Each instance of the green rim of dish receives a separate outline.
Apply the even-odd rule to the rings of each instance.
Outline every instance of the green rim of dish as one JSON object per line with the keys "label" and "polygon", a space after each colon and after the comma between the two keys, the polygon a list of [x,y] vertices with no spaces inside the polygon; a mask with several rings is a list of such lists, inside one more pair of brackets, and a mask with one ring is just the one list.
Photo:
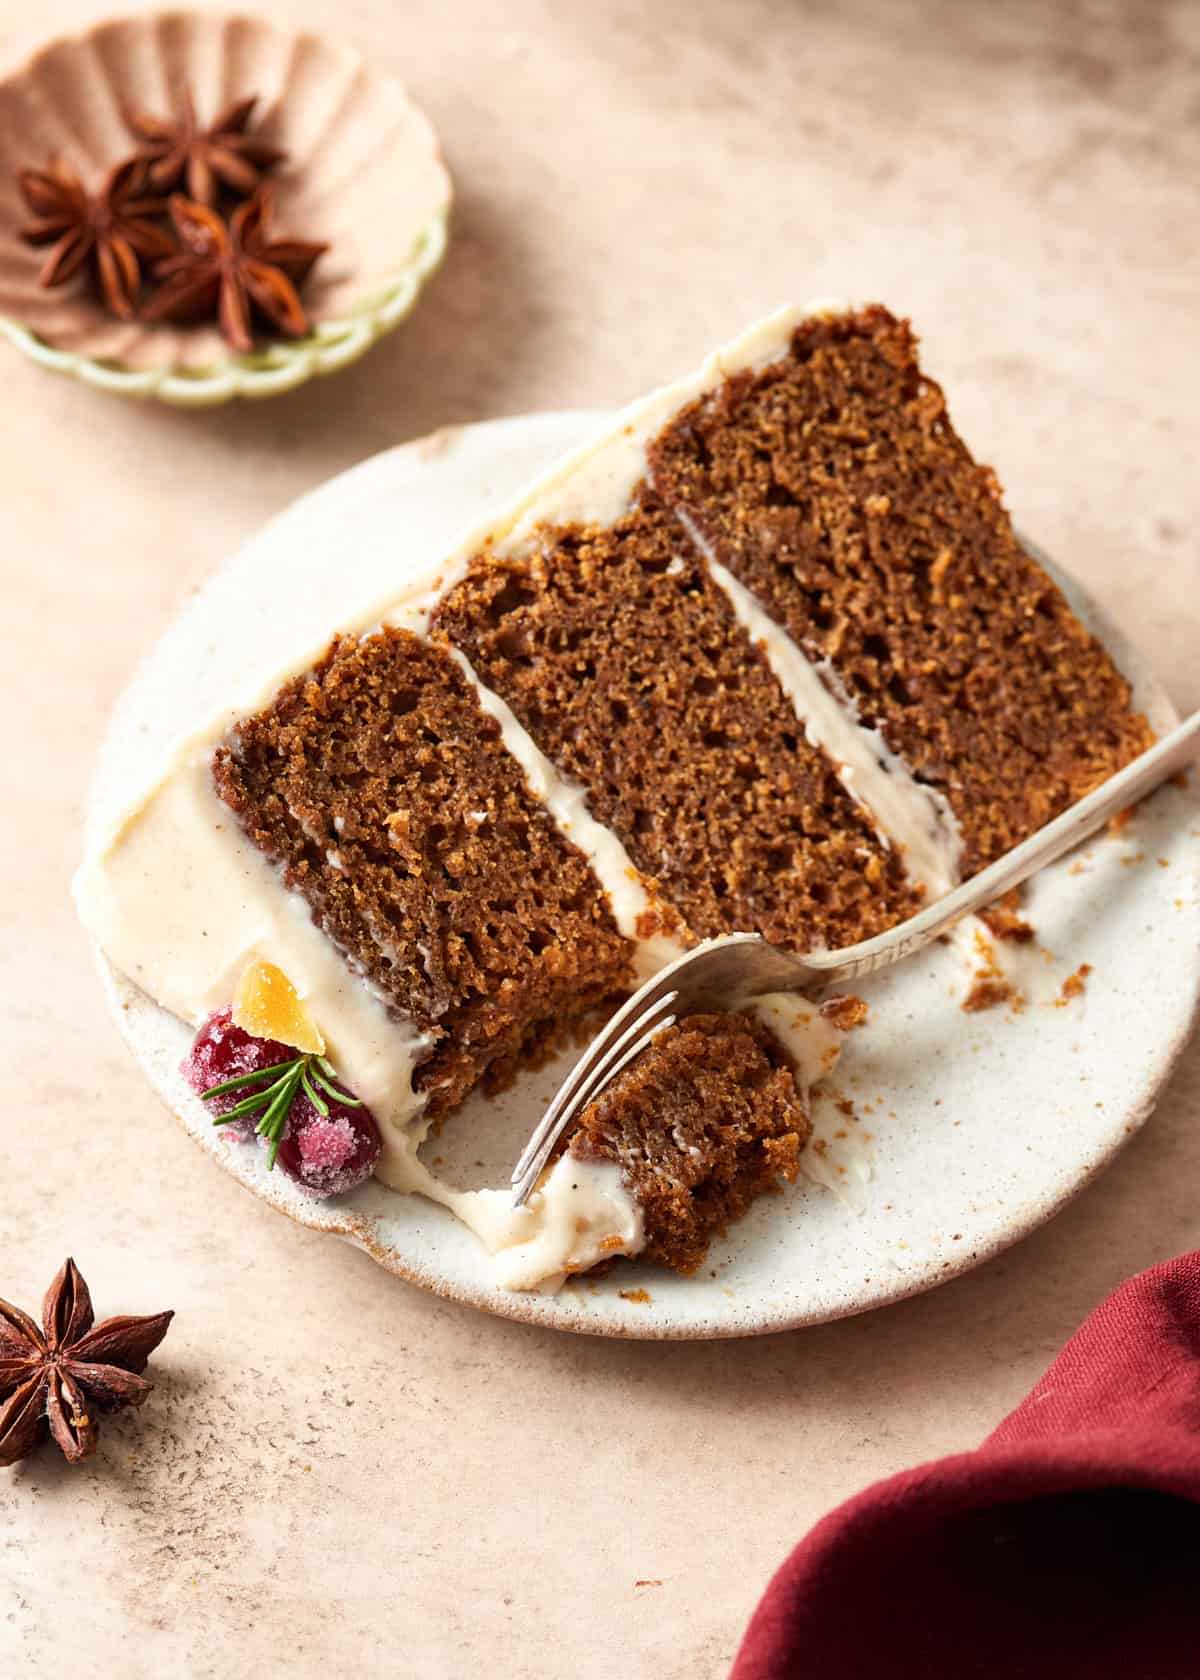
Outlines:
{"label": "green rim of dish", "polygon": [[374,288],[342,316],[315,324],[312,332],[303,339],[273,343],[249,355],[239,355],[199,368],[162,367],[135,370],[118,362],[55,349],[20,322],[0,315],[0,334],[41,366],[77,379],[94,388],[132,398],[154,399],[179,407],[209,407],[240,397],[263,398],[296,388],[311,378],[336,372],[359,359],[376,341],[396,327],[410,312],[423,285],[442,260],[448,240],[448,210],[441,211],[423,229],[405,266]]}

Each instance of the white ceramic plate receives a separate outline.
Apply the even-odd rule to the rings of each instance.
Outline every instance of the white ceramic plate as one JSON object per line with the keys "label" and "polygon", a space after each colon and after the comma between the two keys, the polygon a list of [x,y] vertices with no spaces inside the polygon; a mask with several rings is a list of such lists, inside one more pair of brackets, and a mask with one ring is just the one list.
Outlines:
{"label": "white ceramic plate", "polygon": [[[869,1026],[848,1037],[833,1089],[817,1103],[816,1127],[826,1149],[814,1165],[837,1189],[806,1182],[760,1201],[691,1280],[620,1261],[603,1280],[577,1279],[554,1298],[497,1291],[477,1240],[440,1207],[369,1184],[333,1205],[306,1201],[280,1173],[267,1175],[260,1154],[218,1133],[177,1071],[191,1033],[100,959],[118,1024],[154,1087],[196,1140],[245,1185],[300,1222],[350,1238],[404,1279],[494,1312],[562,1329],[646,1338],[722,1336],[774,1331],[861,1311],[930,1287],[977,1264],[1046,1220],[1090,1179],[1145,1120],[1192,1023],[1200,987],[1200,810],[1193,792],[1163,788],[1118,836],[1106,836],[1037,879],[1028,905],[1039,943],[1020,960],[1025,1009],[962,1013],[968,966],[961,951],[942,946],[859,988],[872,1005]],[[445,431],[371,459],[304,498],[274,521],[209,583],[160,642],[119,703],[99,765],[89,820],[102,825],[158,763],[173,737],[227,697],[251,662],[266,670],[452,544],[463,528],[580,438],[597,417],[578,413],[529,416]],[[472,1099],[426,1150],[464,1184],[501,1183],[563,1067],[529,1077],[499,1100]],[[1160,730],[1175,720],[1171,705],[1140,658],[1062,577],[1080,614],[1100,633],[1135,685],[1136,700]],[[1083,962],[1092,966],[1082,994],[1064,1003],[1061,982]]]}

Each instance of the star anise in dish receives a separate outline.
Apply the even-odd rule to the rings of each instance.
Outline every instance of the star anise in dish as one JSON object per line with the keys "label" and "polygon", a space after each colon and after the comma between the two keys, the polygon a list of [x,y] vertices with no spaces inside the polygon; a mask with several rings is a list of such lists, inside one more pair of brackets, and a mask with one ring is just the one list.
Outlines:
{"label": "star anise in dish", "polygon": [[44,288],[63,285],[88,265],[106,308],[123,320],[134,317],[141,284],[141,265],[163,260],[176,248],[168,232],[151,218],[163,216],[164,201],[149,190],[146,161],[134,158],[112,169],[98,192],[90,195],[71,166],[59,160],[42,170],[23,168],[16,173],[21,195],[38,220],[21,231],[21,238],[32,246],[52,245],[37,279]]}
{"label": "star anise in dish", "polygon": [[284,160],[287,152],[264,143],[247,132],[258,99],[255,95],[236,102],[223,111],[209,127],[201,126],[190,91],[184,91],[180,116],[174,119],[160,118],[130,107],[124,112],[127,125],[143,142],[141,154],[148,162],[150,182],[159,190],[172,189],[182,181],[191,200],[211,207],[216,203],[222,184],[243,199],[255,192],[262,174]]}
{"label": "star anise in dish", "polygon": [[310,326],[296,289],[328,246],[320,243],[269,239],[269,229],[274,203],[271,189],[265,185],[235,209],[227,224],[213,209],[173,194],[168,207],[182,250],[157,265],[155,272],[162,284],[143,309],[142,319],[152,322],[192,323],[215,312],[222,333],[233,347],[244,354],[254,348],[254,315],[264,318],[274,330],[292,338],[306,335]]}
{"label": "star anise in dish", "polygon": [[169,1311],[145,1317],[118,1316],[95,1325],[90,1293],[73,1260],[68,1258],[47,1292],[43,1305],[41,1329],[26,1313],[0,1299],[0,1466],[11,1465],[27,1455],[50,1433],[69,1461],[78,1462],[96,1450],[100,1414],[142,1404],[154,1387],[139,1374],[165,1335],[174,1313]]}

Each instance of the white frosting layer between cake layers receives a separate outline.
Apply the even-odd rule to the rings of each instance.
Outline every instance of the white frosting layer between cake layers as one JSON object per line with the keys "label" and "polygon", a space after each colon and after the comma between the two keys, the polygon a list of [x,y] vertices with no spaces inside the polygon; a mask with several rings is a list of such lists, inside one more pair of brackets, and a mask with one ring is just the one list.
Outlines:
{"label": "white frosting layer between cake layers", "polygon": [[560,774],[535,744],[503,699],[481,683],[466,657],[455,648],[452,655],[475,692],[481,708],[499,724],[503,744],[520,765],[531,793],[546,807],[560,831],[583,852],[606,893],[619,931],[634,944],[634,973],[640,984],[686,952],[683,943],[663,933],[644,938],[638,931],[643,917],[653,914],[653,903],[641,876],[615,833],[592,817],[582,787]]}
{"label": "white frosting layer between cake layers", "polygon": [[[74,884],[81,918],[108,957],[165,1007],[195,1025],[230,999],[242,966],[256,956],[283,969],[321,1029],[339,1074],[379,1117],[386,1141],[378,1175],[396,1188],[421,1193],[446,1206],[503,1256],[497,1276],[513,1288],[555,1278],[618,1250],[633,1254],[641,1245],[641,1215],[609,1169],[556,1166],[525,1209],[513,1214],[507,1191],[460,1192],[434,1178],[416,1157],[427,1127],[412,1078],[429,1044],[413,1023],[403,1022],[312,922],[307,905],[247,839],[215,791],[209,769],[213,751],[237,721],[265,707],[285,681],[311,667],[325,651],[327,637],[303,647],[176,747],[162,773],[90,852]],[[541,524],[612,523],[625,511],[647,468],[646,446],[676,411],[742,370],[762,368],[786,353],[796,325],[808,313],[841,309],[833,303],[779,311],[712,356],[694,374],[641,400],[554,466],[498,514],[470,531],[451,554],[412,574],[406,586],[330,630],[361,637],[387,625],[426,635],[431,613],[481,551],[512,555],[539,545]],[[831,692],[802,652],[709,557],[707,562],[753,640],[759,642],[810,737],[836,762],[843,781],[886,841],[901,848],[912,875],[937,891],[954,878],[955,842],[938,807]],[[569,839],[584,851],[609,899],[619,929],[634,942],[636,970],[643,979],[680,953],[673,939],[639,937],[636,925],[652,900],[617,836],[590,816],[583,791],[557,772],[504,703],[459,662],[537,796]],[[825,1052],[794,1016],[783,1035],[806,1068],[819,1069]]]}
{"label": "white frosting layer between cake layers", "polygon": [[837,677],[814,664],[759,604],[754,596],[716,559],[703,536],[686,514],[679,514],[689,537],[704,556],[710,575],[729,600],[739,623],[756,646],[760,647],[775,678],[791,702],[809,743],[823,751],[835,766],[838,779],[871,820],[878,839],[886,848],[899,847],[908,877],[925,888],[930,897],[942,896],[958,882],[961,840],[956,819],[943,798],[915,780],[902,761],[890,749],[879,732],[858,724],[850,698],[838,699],[831,685]]}

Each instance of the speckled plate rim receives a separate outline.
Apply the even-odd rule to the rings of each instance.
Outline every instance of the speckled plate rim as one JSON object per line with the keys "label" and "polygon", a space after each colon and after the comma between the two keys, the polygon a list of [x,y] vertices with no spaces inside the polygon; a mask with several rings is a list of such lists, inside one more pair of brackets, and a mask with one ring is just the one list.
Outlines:
{"label": "speckled plate rim", "polygon": [[[511,1320],[576,1333],[635,1340],[708,1340],[777,1333],[860,1314],[915,1296],[974,1269],[1043,1225],[1085,1189],[1147,1121],[1200,1016],[1200,961],[1187,973],[1175,1030],[1155,1046],[1135,1098],[1107,1118],[1105,1141],[1079,1167],[1066,1186],[1040,1197],[1036,1192],[985,1240],[973,1242],[955,1261],[931,1260],[857,1297],[804,1310],[679,1323],[660,1315],[624,1311],[625,1302],[613,1300],[613,1312],[603,1315],[594,1296],[584,1303],[571,1288],[551,1297],[463,1285],[420,1257],[404,1256],[379,1236],[372,1216],[304,1199],[289,1183],[270,1180],[249,1155],[221,1143],[212,1129],[195,1125],[181,1109],[177,1092],[147,1045],[155,1024],[178,1031],[178,1024],[94,949],[103,988],[120,1032],[161,1100],[190,1135],[222,1168],[267,1203],[309,1229],[335,1234],[362,1250],[390,1273],[431,1293]],[[1178,719],[1176,711],[1142,656],[1069,575],[1025,539],[1070,598],[1073,609],[1103,641],[1134,685],[1136,702],[1149,711],[1160,731]],[[357,484],[386,469],[388,460],[422,447],[424,439],[368,459],[313,490],[276,518],[295,518],[318,498],[353,498]],[[600,416],[574,412],[530,415],[449,430],[479,434],[502,428],[541,428],[567,448]],[[180,618],[203,611],[206,592],[246,560],[244,547],[189,604]],[[141,671],[150,665],[150,653],[114,708],[109,735],[137,692]],[[1200,844],[1189,847],[1192,874],[1200,879]],[[1200,955],[1200,900],[1191,905]],[[634,1281],[652,1283],[655,1273],[645,1272]]]}
{"label": "speckled plate rim", "polygon": [[[448,197],[445,207],[419,231],[407,260],[391,273],[373,277],[359,302],[342,314],[314,323],[312,331],[302,339],[272,343],[248,355],[232,355],[212,365],[187,369],[169,366],[135,369],[114,361],[57,349],[19,319],[0,313],[0,337],[44,369],[69,377],[93,389],[137,400],[157,400],[178,408],[210,408],[238,398],[259,400],[293,390],[312,378],[333,374],[353,364],[411,313],[426,282],[439,267],[448,245],[452,198]],[[160,16],[152,7],[135,13],[107,15],[41,42],[2,67],[0,87],[29,74],[38,61],[72,42],[82,43],[118,22]],[[291,33],[303,33],[295,24],[268,11],[203,9],[233,22],[263,22]],[[161,15],[174,16],[187,9],[169,6]]]}

